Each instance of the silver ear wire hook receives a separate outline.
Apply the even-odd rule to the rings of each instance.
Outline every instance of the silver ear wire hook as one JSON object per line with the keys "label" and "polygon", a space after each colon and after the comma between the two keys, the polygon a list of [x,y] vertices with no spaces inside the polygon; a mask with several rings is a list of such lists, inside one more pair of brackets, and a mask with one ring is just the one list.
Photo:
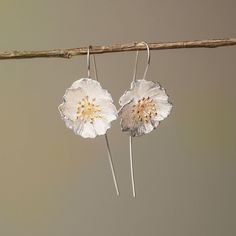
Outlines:
{"label": "silver ear wire hook", "polygon": [[139,50],[137,50],[136,53],[135,64],[134,68],[133,77],[132,81],[134,82],[136,80],[137,68],[138,60]]}
{"label": "silver ear wire hook", "polygon": [[147,42],[142,42],[146,47],[148,56],[147,57],[147,64],[143,77],[144,80],[146,77],[146,75],[150,65],[150,50],[149,46]]}
{"label": "silver ear wire hook", "polygon": [[[106,145],[107,149],[109,162],[112,174],[113,180],[115,187],[117,196],[119,196],[119,190],[118,183],[117,183],[115,171],[112,158],[112,155],[109,142],[107,133],[106,132],[105,137]],[[96,62],[95,56],[93,53],[92,56],[94,68],[95,79],[98,81],[98,76]],[[90,60],[89,62],[89,72],[90,70]],[[91,49],[91,46],[90,47]]]}
{"label": "silver ear wire hook", "polygon": [[98,82],[98,77],[97,68],[95,56],[95,54],[92,54],[92,56],[94,67],[95,78]]}
{"label": "silver ear wire hook", "polygon": [[[129,142],[130,160],[130,169],[131,173],[132,189],[133,197],[136,197],[135,182],[134,176],[133,159],[133,147],[132,136],[131,134],[129,138]],[[148,43],[144,42],[140,42],[145,45],[147,50],[147,64],[145,69],[144,74],[142,79],[145,80],[150,64],[150,49]],[[139,52],[139,50],[137,50],[136,55],[134,68],[133,79],[132,81],[134,82],[136,80],[137,68]],[[132,84],[131,88],[133,86]]]}
{"label": "silver ear wire hook", "polygon": [[87,64],[88,74],[88,78],[90,78],[90,50],[91,46],[89,44],[87,52]]}
{"label": "silver ear wire hook", "polygon": [[[148,43],[144,42],[140,42],[146,46],[148,56],[147,54],[147,63],[144,74],[142,79],[145,79],[150,65],[150,49]],[[136,80],[137,68],[138,60],[139,52],[139,48],[136,53],[135,64],[134,68],[133,79],[132,81],[135,81]]]}

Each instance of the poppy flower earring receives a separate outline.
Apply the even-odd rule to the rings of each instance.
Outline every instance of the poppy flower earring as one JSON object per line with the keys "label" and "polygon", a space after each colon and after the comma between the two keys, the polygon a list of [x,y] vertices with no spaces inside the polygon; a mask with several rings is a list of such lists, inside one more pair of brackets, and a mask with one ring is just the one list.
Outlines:
{"label": "poppy flower earring", "polygon": [[151,81],[146,80],[146,76],[150,63],[150,52],[148,44],[145,42],[142,43],[146,46],[148,55],[147,64],[142,80],[136,80],[136,75],[138,60],[138,50],[136,56],[133,79],[130,89],[125,92],[120,98],[119,103],[121,107],[118,114],[121,119],[121,129],[129,134],[130,163],[131,173],[132,187],[133,197],[136,196],[134,176],[133,163],[132,137],[138,137],[143,135],[149,133],[159,125],[160,121],[164,120],[170,113],[172,108],[172,104],[168,100],[168,96],[166,93],[165,89],[161,87],[159,83]]}
{"label": "poppy flower earring", "polygon": [[109,162],[116,190],[117,195],[119,195],[119,191],[114,169],[112,159],[109,142],[107,134],[107,130],[111,127],[111,122],[117,119],[117,111],[110,94],[107,90],[103,89],[98,81],[97,76],[95,57],[93,55],[96,80],[92,79],[90,76],[90,46],[88,49],[87,58],[88,76],[75,81],[66,91],[63,97],[63,102],[58,108],[62,118],[69,129],[73,130],[76,135],[79,135],[84,138],[94,138],[98,135],[105,135],[105,139],[108,153]]}

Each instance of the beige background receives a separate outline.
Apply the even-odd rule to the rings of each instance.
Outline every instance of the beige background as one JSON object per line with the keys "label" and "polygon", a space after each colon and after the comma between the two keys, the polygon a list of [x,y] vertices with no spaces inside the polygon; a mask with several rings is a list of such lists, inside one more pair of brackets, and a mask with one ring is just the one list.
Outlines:
{"label": "beige background", "polygon": [[[236,106],[235,78],[236,46],[216,49],[190,49],[153,51],[150,70],[148,76],[151,80],[158,81],[167,89],[174,107],[170,117],[163,122],[155,132],[134,140],[135,156],[135,176],[137,187],[137,198],[132,200],[128,156],[128,137],[120,132],[119,121],[114,122],[109,134],[121,193],[120,198],[116,197],[107,158],[104,137],[88,140],[75,136],[65,126],[58,113],[57,109],[65,90],[75,80],[86,75],[86,60],[84,56],[76,57],[71,60],[59,59],[40,59],[0,61],[0,144],[0,236],[62,236],[66,235],[101,236],[142,235],[177,236],[236,236],[236,230],[236,158],[236,124]],[[74,47],[91,45],[140,41],[145,40],[149,42],[216,38],[236,36],[236,1],[232,0],[172,0],[120,1],[104,0],[99,1],[53,0],[48,1],[12,0],[0,0],[0,51],[13,49],[24,50]],[[111,92],[118,108],[118,98],[129,85],[132,75],[135,52],[97,55],[98,72],[103,86]],[[142,76],[146,54],[141,52],[142,59],[139,68],[139,76]]]}

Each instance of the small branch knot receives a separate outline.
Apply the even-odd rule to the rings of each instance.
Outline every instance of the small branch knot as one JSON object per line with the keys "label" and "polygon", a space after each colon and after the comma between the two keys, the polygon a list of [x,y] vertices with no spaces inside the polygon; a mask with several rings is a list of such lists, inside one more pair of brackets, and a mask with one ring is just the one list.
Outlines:
{"label": "small branch knot", "polygon": [[72,54],[68,51],[65,53],[65,57],[69,59],[73,58],[72,57]]}

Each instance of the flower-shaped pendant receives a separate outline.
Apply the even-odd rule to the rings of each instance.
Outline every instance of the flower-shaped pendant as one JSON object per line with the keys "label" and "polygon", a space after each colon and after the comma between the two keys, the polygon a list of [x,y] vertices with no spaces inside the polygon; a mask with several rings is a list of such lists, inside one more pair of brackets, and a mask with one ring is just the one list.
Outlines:
{"label": "flower-shaped pendant", "polygon": [[129,132],[133,137],[138,136],[146,134],[150,132],[158,126],[160,121],[164,120],[170,113],[172,106],[168,100],[168,96],[163,88],[157,83],[152,81],[142,80],[136,80],[131,83],[131,88],[124,93],[121,97],[119,101],[121,108],[119,111],[119,115],[121,118],[121,125],[122,131]]}
{"label": "flower-shaped pendant", "polygon": [[65,122],[66,126],[74,131],[74,133],[83,137],[84,138],[94,138],[98,135],[104,135],[110,127],[111,122],[117,118],[117,112],[116,108],[113,103],[112,97],[108,91],[102,88],[99,82],[89,78],[83,78],[74,82],[71,87],[67,89],[65,94],[63,98],[63,103],[59,106],[59,110],[62,118]]}

